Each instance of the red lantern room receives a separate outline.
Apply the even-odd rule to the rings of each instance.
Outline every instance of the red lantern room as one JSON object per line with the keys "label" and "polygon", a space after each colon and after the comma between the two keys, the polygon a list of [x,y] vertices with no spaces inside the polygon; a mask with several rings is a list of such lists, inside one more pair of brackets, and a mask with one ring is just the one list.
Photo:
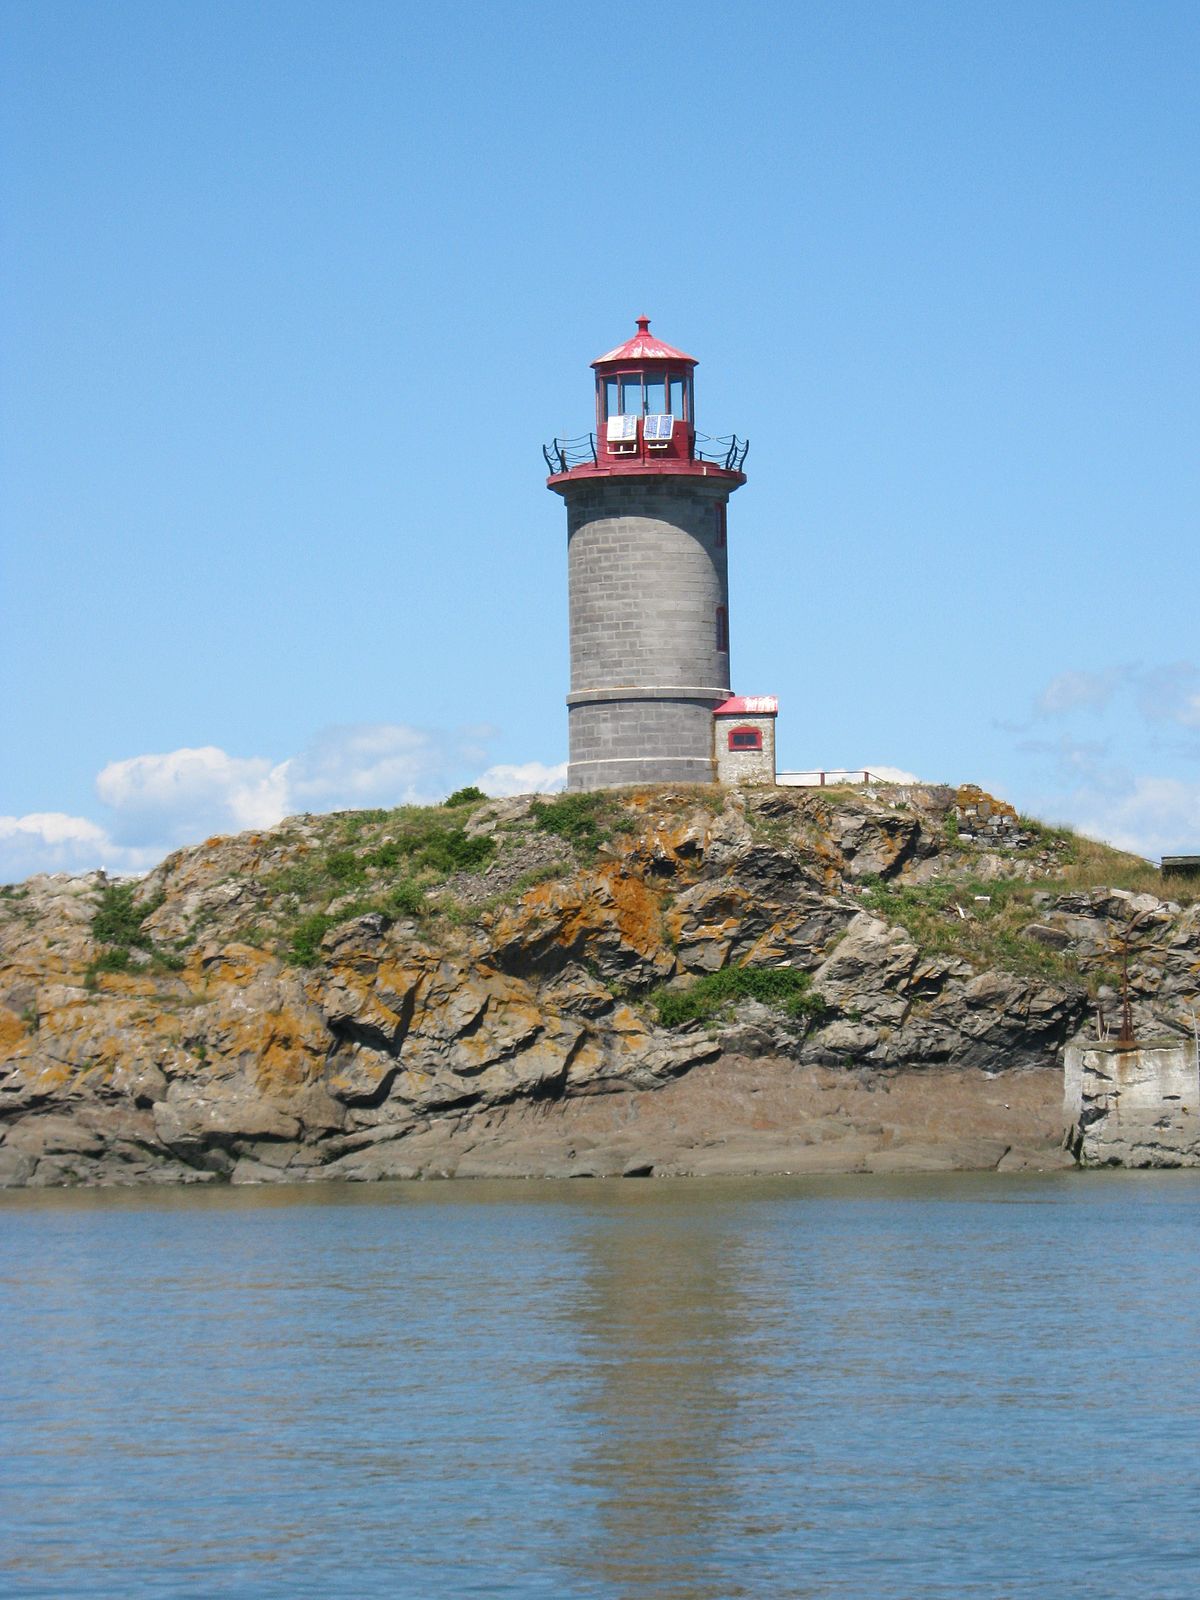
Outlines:
{"label": "red lantern room", "polygon": [[598,459],[614,463],[635,459],[641,461],[690,461],[695,434],[693,404],[693,376],[696,360],[653,337],[649,331],[649,318],[637,317],[637,334],[591,364],[596,374],[596,430]]}
{"label": "red lantern room", "polygon": [[556,439],[543,449],[553,488],[561,478],[626,472],[709,475],[714,467],[744,482],[741,470],[749,444],[735,436],[713,439],[696,431],[693,377],[697,360],[650,334],[650,318],[637,317],[637,332],[631,338],[591,363],[595,373],[595,432],[573,438]]}

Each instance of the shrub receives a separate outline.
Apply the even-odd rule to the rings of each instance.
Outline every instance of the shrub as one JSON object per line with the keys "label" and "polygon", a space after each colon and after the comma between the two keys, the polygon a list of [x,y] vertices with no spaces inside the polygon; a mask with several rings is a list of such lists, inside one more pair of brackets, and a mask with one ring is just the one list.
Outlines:
{"label": "shrub", "polygon": [[101,973],[127,972],[131,964],[131,949],[127,946],[115,946],[103,950],[89,965],[87,971],[89,976]]}
{"label": "shrub", "polygon": [[407,840],[401,841],[390,840],[368,853],[365,859],[369,865],[386,870],[397,866],[414,847],[415,841]]}
{"label": "shrub", "polygon": [[410,880],[402,880],[393,887],[384,898],[381,909],[388,915],[394,917],[420,915],[429,908],[422,889]]}
{"label": "shrub", "polygon": [[474,870],[491,860],[496,848],[494,841],[486,837],[470,838],[463,828],[447,828],[440,818],[435,817],[422,826],[386,842],[367,855],[366,861],[372,866],[388,871],[406,861],[414,870],[429,869],[444,876],[457,872]]}
{"label": "shrub", "polygon": [[486,800],[488,796],[475,785],[469,785],[455,791],[445,799],[442,806],[450,808],[469,804],[474,805]]}
{"label": "shrub", "polygon": [[100,902],[92,920],[91,929],[93,938],[100,943],[117,947],[151,949],[151,938],[143,930],[143,923],[162,903],[161,896],[141,907],[134,905],[134,898],[138,887],[137,883],[110,884],[101,891]]}
{"label": "shrub", "polygon": [[316,913],[302,919],[292,930],[288,956],[294,963],[306,967],[316,966],[320,958],[320,944],[325,934],[342,919],[325,913]]}
{"label": "shrub", "polygon": [[563,794],[549,802],[533,801],[530,812],[535,827],[563,838],[584,854],[593,854],[610,835],[601,825],[605,799],[604,794],[595,793]]}
{"label": "shrub", "polygon": [[330,853],[325,863],[327,873],[336,883],[348,886],[361,884],[365,881],[366,875],[363,862],[350,850],[341,850]]}
{"label": "shrub", "polygon": [[687,1022],[711,1020],[729,1011],[738,999],[753,998],[796,1019],[815,1019],[825,1011],[825,1001],[811,987],[810,974],[789,968],[729,967],[697,979],[685,989],[658,991],[651,999],[660,1024],[665,1027],[675,1027]]}
{"label": "shrub", "polygon": [[489,861],[495,850],[495,843],[488,837],[470,837],[460,828],[448,832],[431,835],[414,857],[416,864],[446,875],[461,871],[470,871]]}

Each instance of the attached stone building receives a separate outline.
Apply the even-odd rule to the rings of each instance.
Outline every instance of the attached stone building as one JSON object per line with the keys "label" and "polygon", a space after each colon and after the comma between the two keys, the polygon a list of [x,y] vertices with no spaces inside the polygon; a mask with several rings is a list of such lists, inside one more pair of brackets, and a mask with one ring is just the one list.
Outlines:
{"label": "attached stone building", "polygon": [[718,782],[732,786],[748,784],[774,785],[776,781],[775,727],[779,702],[773,695],[752,697],[731,697],[713,712],[716,776]]}

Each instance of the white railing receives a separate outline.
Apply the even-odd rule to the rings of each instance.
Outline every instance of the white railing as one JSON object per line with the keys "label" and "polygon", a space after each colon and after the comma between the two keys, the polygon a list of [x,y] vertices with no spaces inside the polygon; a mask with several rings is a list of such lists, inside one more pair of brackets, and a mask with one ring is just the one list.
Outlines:
{"label": "white railing", "polygon": [[864,769],[814,769],[809,771],[779,772],[776,776],[776,784],[783,786],[814,787],[862,785],[884,781]]}

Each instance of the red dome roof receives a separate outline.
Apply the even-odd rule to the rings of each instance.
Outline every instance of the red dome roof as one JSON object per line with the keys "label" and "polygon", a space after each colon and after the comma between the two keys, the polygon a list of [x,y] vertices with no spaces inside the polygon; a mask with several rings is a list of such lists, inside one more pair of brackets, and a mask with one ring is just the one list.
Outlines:
{"label": "red dome roof", "polygon": [[624,343],[593,361],[591,365],[596,368],[610,363],[623,363],[650,360],[672,361],[693,366],[697,364],[696,359],[666,344],[649,333],[649,318],[643,316],[636,319],[638,332]]}

